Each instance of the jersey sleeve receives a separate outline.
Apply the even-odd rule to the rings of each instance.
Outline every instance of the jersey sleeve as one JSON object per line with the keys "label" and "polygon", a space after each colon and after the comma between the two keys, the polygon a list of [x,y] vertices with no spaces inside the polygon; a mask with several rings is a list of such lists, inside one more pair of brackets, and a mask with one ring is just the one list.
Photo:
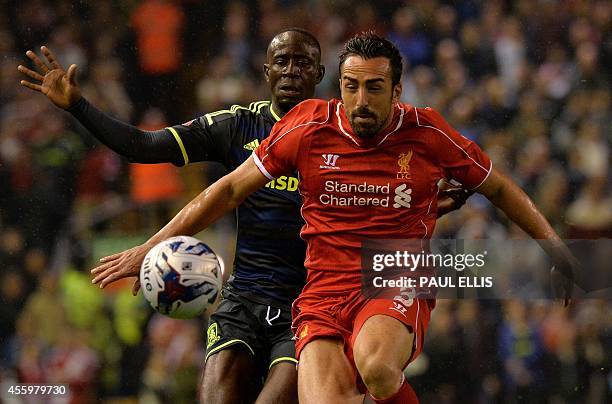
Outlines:
{"label": "jersey sleeve", "polygon": [[436,160],[444,171],[446,178],[458,181],[466,189],[473,190],[481,185],[489,175],[492,169],[492,162],[485,152],[474,142],[466,138],[449,125],[439,113],[430,108],[417,109],[418,125],[428,127],[434,132],[431,136],[432,151]]}
{"label": "jersey sleeve", "polygon": [[194,162],[209,161],[218,162],[228,166],[229,157],[231,145],[236,132],[236,115],[220,111],[216,113],[210,113],[183,124],[165,128],[173,136],[181,151],[183,159],[183,165]]}
{"label": "jersey sleeve", "polygon": [[270,136],[263,141],[253,153],[253,157],[258,168],[266,177],[272,180],[284,174],[288,174],[294,172],[298,167],[298,162],[305,132],[308,128],[307,123],[311,121],[313,117],[311,101],[306,101],[299,104],[292,109],[279,121],[273,127]]}

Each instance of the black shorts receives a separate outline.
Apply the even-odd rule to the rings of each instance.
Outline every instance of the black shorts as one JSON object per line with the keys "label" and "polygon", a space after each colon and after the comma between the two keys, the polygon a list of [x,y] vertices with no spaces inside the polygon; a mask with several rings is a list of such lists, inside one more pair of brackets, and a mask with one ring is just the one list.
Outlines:
{"label": "black shorts", "polygon": [[207,332],[206,361],[212,355],[225,349],[239,345],[253,355],[259,368],[266,371],[274,365],[281,362],[289,362],[297,365],[295,357],[295,343],[291,329],[291,315],[290,311],[254,302],[225,289],[224,288],[222,300],[215,313],[211,315]]}

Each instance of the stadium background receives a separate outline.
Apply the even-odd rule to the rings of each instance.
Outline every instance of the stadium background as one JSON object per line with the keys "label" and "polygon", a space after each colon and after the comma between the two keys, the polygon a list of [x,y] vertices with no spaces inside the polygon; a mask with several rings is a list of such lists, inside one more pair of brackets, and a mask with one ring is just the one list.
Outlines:
{"label": "stadium background", "polygon": [[[218,2],[144,0],[97,2],[0,0],[0,315],[0,381],[5,385],[16,382],[68,382],[76,403],[101,402],[193,402],[203,355],[204,321],[176,321],[152,315],[141,297],[131,298],[128,283],[103,292],[90,285],[88,271],[98,257],[132,246],[153,233],[175,210],[223,172],[220,167],[202,163],[182,169],[131,165],[91,139],[67,114],[55,108],[45,97],[20,87],[16,65],[26,62],[24,51],[48,44],[63,64],[78,63],[83,92],[92,103],[118,118],[149,129],[179,123],[215,109],[267,98],[268,91],[261,71],[267,41],[280,29],[297,25],[313,31],[321,42],[327,74],[316,95],[323,98],[337,95],[337,54],[344,40],[353,33],[372,28],[396,41],[406,61],[403,101],[439,109],[452,125],[487,149],[496,166],[509,171],[564,237],[609,237],[612,233],[612,200],[610,181],[612,47],[611,24],[612,2],[592,0],[552,1],[547,0],[495,1],[380,0],[376,2],[271,0]],[[440,301],[433,315],[422,359],[410,366],[411,382],[425,403],[523,402],[600,403],[612,400],[612,314],[610,301],[583,301],[566,310],[540,301],[464,301]],[[523,237],[476,196],[464,208],[439,222],[437,236],[504,238]],[[230,216],[201,237],[231,261],[234,222]]]}

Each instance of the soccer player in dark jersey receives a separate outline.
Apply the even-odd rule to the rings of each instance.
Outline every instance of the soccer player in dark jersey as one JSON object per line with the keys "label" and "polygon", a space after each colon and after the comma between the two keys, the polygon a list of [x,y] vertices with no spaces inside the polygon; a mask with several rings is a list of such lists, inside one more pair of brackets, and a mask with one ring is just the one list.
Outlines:
{"label": "soccer player in dark jersey", "polygon": [[[298,236],[299,229],[303,224],[299,211],[300,199],[297,191],[298,181],[295,174],[287,173],[267,183],[263,189],[254,193],[238,209],[238,235],[234,275],[223,292],[223,299],[218,309],[212,316],[208,330],[207,359],[201,399],[207,403],[222,402],[231,403],[251,400],[261,386],[251,390],[242,387],[249,381],[258,379],[254,374],[269,374],[258,398],[263,402],[295,402],[295,367],[294,344],[290,330],[290,305],[305,283],[305,246]],[[50,66],[43,62],[32,52],[26,53],[42,74],[20,66],[20,71],[41,84],[22,81],[24,86],[44,93],[58,106],[69,111],[104,144],[135,162],[146,163],[169,162],[180,165],[196,161],[219,161],[231,170],[239,166],[268,135],[274,123],[300,101],[313,96],[315,86],[323,78],[324,70],[320,63],[320,47],[313,35],[299,29],[291,29],[277,35],[269,44],[264,72],[271,89],[271,100],[252,103],[249,107],[234,106],[230,109],[210,113],[187,123],[152,132],[146,132],[108,117],[82,98],[75,80],[76,66],[72,64],[66,73],[47,47],[41,48]],[[438,204],[438,215],[456,208],[464,202],[467,194],[460,190],[451,190]],[[122,276],[137,276],[138,268],[131,268],[132,272],[122,272]],[[103,286],[112,281],[112,277],[102,282]]]}
{"label": "soccer player in dark jersey", "polygon": [[[224,289],[221,303],[211,318],[207,334],[206,364],[200,400],[206,403],[228,403],[251,402],[257,397],[263,402],[292,402],[297,401],[294,341],[290,328],[290,308],[305,282],[305,243],[298,236],[303,222],[299,212],[301,200],[297,188],[298,180],[295,174],[289,173],[270,182],[261,190],[251,196],[237,210],[238,217],[236,254],[233,275]],[[22,85],[45,94],[56,105],[67,110],[104,144],[133,162],[144,163],[171,162],[179,166],[192,162],[213,161],[222,163],[229,171],[238,167],[269,134],[273,125],[297,103],[313,96],[315,87],[323,78],[324,68],[320,63],[320,45],[312,34],[298,28],[287,30],[276,35],[269,44],[264,72],[271,89],[271,101],[254,102],[247,106],[234,105],[230,109],[213,112],[183,124],[150,133],[114,119],[101,112],[83,98],[75,80],[77,66],[72,64],[66,72],[49,49],[41,48],[48,62],[44,63],[34,52],[28,50],[27,55],[37,67],[40,74],[20,65],[19,70],[33,81],[22,81]],[[260,379],[268,375],[262,389]]]}

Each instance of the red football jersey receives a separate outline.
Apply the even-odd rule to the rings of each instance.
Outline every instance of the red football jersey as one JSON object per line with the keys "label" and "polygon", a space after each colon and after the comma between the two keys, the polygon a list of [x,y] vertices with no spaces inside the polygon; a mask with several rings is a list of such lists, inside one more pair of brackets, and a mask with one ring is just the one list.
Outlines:
{"label": "red football jersey", "polygon": [[344,271],[352,271],[361,269],[360,247],[363,239],[403,239],[430,238],[435,227],[438,189],[437,184],[441,178],[457,180],[467,189],[474,189],[484,182],[493,167],[491,161],[478,146],[458,133],[435,110],[398,103],[393,106],[393,122],[382,132],[370,139],[362,139],[353,133],[340,100],[307,100],[296,106],[274,126],[271,134],[254,152],[255,162],[263,174],[270,179],[298,170],[300,183],[299,187],[303,200],[302,214],[306,222],[301,234],[308,244],[305,267],[309,269]]}

